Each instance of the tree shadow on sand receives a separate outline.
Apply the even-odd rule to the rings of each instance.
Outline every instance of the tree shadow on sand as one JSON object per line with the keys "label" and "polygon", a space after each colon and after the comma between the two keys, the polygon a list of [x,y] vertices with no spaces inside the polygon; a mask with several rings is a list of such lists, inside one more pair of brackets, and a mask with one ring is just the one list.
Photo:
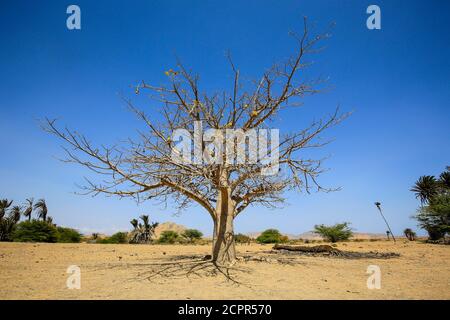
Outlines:
{"label": "tree shadow on sand", "polygon": [[238,258],[235,264],[231,266],[223,266],[211,261],[211,256],[195,255],[180,255],[168,256],[161,260],[154,262],[130,263],[124,262],[109,264],[96,270],[113,269],[126,269],[132,276],[127,279],[127,281],[136,282],[148,281],[153,282],[158,280],[192,278],[221,277],[226,281],[235,285],[245,286],[250,288],[255,284],[248,284],[243,281],[245,274],[249,274],[254,270],[244,264],[251,262],[270,264],[280,264],[294,266],[307,264],[307,260],[299,258],[308,256],[313,257],[341,258],[346,259],[387,259],[399,257],[399,253],[383,253],[371,251],[369,252],[360,252],[342,251],[330,246],[302,247],[297,246],[296,249],[301,248],[308,248],[308,251],[288,250],[292,248],[282,249],[279,246],[277,250],[263,251],[249,255],[244,255]]}

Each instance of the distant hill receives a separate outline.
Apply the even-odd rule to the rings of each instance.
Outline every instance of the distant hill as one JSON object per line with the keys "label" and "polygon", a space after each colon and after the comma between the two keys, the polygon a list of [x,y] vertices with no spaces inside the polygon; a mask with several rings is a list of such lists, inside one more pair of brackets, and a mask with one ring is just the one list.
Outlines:
{"label": "distant hill", "polygon": [[177,224],[173,222],[165,222],[158,225],[155,230],[155,237],[158,238],[160,238],[159,237],[163,231],[174,231],[180,234],[181,233],[188,228],[182,225]]}

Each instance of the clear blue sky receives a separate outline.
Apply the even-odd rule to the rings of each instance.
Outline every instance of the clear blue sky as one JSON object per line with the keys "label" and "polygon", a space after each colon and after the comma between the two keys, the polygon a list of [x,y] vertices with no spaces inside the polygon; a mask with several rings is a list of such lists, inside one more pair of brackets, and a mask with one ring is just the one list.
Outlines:
{"label": "clear blue sky", "polygon": [[[309,74],[329,77],[334,90],[309,100],[305,108],[284,114],[282,130],[290,131],[311,120],[332,111],[339,104],[344,111],[355,111],[349,119],[326,134],[337,139],[322,152],[333,156],[326,164],[331,170],[319,180],[327,186],[342,186],[342,191],[328,194],[288,194],[289,205],[275,211],[253,207],[236,219],[237,232],[249,232],[275,227],[286,233],[299,233],[311,230],[314,224],[347,221],[358,231],[382,232],[386,229],[374,206],[373,201],[381,201],[395,233],[399,233],[406,227],[416,227],[411,217],[419,204],[409,189],[419,175],[438,174],[450,163],[450,107],[450,23],[448,19],[450,1],[316,1],[205,1],[1,1],[0,9],[0,198],[9,198],[21,202],[30,197],[47,199],[51,215],[58,224],[75,227],[85,232],[127,230],[131,218],[148,212],[155,221],[173,221],[211,233],[211,218],[199,208],[192,208],[178,216],[172,216],[174,210],[147,203],[138,206],[131,200],[121,200],[101,196],[93,198],[73,195],[86,172],[81,168],[61,163],[54,158],[63,156],[59,140],[40,131],[37,120],[46,117],[59,118],[61,123],[83,132],[95,142],[108,144],[134,134],[137,122],[120,100],[120,94],[133,98],[131,86],[142,80],[158,84],[166,80],[163,71],[173,67],[176,55],[201,75],[201,83],[207,90],[231,88],[231,75],[224,53],[230,50],[243,75],[257,77],[263,69],[288,56],[295,45],[288,35],[288,30],[301,30],[302,16],[307,15],[321,31],[332,21],[336,26],[324,52],[316,56]],[[69,31],[66,27],[66,7],[74,3],[82,8],[82,31]],[[366,9],[369,4],[379,4],[382,14],[382,30],[366,29]],[[149,103],[142,108],[158,108]]]}

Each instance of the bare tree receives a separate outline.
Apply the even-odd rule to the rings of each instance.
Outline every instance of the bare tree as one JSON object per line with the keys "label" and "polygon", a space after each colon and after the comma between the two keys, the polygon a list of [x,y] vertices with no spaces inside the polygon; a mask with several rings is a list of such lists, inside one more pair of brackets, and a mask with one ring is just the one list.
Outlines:
{"label": "bare tree", "polygon": [[[280,138],[279,149],[280,172],[272,176],[260,174],[267,165],[261,162],[250,164],[226,163],[182,163],[173,159],[172,154],[175,144],[171,137],[174,130],[182,128],[194,134],[194,124],[200,120],[205,127],[221,130],[238,129],[245,133],[252,129],[270,128],[269,122],[277,117],[282,110],[302,105],[302,97],[320,92],[321,80],[304,80],[300,71],[309,65],[304,56],[318,51],[317,42],[328,37],[328,33],[310,36],[305,19],[302,35],[292,34],[298,45],[295,54],[284,62],[273,66],[264,72],[259,80],[250,82],[241,81],[240,73],[229,56],[230,65],[234,75],[231,93],[224,92],[211,94],[201,91],[198,76],[187,70],[180,62],[177,68],[166,72],[170,84],[166,86],[153,86],[143,81],[135,89],[137,95],[142,91],[150,91],[157,102],[161,104],[162,121],[153,121],[151,116],[134,106],[130,100],[124,99],[129,107],[146,124],[147,130],[140,132],[138,141],[129,138],[126,145],[107,147],[96,147],[84,136],[74,131],[56,126],[55,121],[47,119],[44,129],[64,140],[67,144],[65,161],[79,164],[102,176],[102,182],[86,179],[87,183],[82,189],[88,194],[105,194],[123,197],[132,197],[139,201],[155,199],[165,202],[170,198],[182,210],[192,203],[197,203],[207,211],[214,223],[212,261],[218,265],[232,265],[236,258],[234,241],[233,220],[250,205],[276,206],[284,202],[283,191],[294,189],[308,192],[313,188],[320,190],[330,190],[321,187],[316,178],[322,171],[322,159],[312,159],[305,156],[307,149],[323,147],[328,142],[317,139],[323,131],[339,123],[345,116],[336,111],[328,117],[314,122],[308,127]],[[210,156],[214,153],[203,143],[201,152]]]}

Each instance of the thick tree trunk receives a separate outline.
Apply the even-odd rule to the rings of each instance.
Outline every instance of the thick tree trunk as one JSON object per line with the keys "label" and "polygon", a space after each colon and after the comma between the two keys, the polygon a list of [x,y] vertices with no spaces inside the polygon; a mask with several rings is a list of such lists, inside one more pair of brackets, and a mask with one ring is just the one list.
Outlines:
{"label": "thick tree trunk", "polygon": [[219,194],[214,222],[213,244],[212,255],[212,260],[215,264],[228,266],[231,265],[236,261],[236,257],[233,225],[234,215],[234,208],[232,200],[230,198],[228,190],[222,190]]}

